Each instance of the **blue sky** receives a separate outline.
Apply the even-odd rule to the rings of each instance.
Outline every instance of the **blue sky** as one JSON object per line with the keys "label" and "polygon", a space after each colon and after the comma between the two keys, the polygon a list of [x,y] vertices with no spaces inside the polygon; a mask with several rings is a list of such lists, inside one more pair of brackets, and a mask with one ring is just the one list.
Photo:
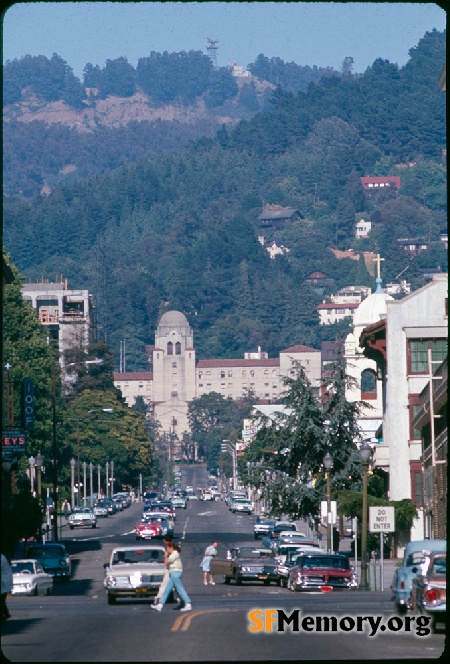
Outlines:
{"label": "blue sky", "polygon": [[345,57],[350,55],[354,60],[354,72],[363,72],[378,56],[401,66],[408,62],[410,49],[416,46],[425,33],[435,28],[441,32],[446,26],[446,13],[439,5],[432,3],[413,3],[253,2],[96,2],[20,2],[11,6],[3,16],[3,62],[29,54],[50,56],[54,53],[60,55],[81,79],[86,62],[103,67],[107,59],[125,56],[133,66],[152,51],[169,52],[200,50],[205,51],[206,38],[218,39],[217,63],[222,67],[234,61],[247,67],[260,53],[302,65],[329,66],[339,70]]}

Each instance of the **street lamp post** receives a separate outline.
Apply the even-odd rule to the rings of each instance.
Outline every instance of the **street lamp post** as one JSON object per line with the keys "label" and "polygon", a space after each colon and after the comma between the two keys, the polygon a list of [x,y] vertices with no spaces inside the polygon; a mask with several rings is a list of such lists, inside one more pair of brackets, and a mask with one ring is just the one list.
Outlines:
{"label": "street lamp post", "polygon": [[222,453],[227,452],[232,456],[232,464],[233,472],[232,482],[233,490],[237,490],[237,453],[235,444],[231,443],[226,439],[222,441],[221,448]]}
{"label": "street lamp post", "polygon": [[111,476],[110,480],[111,484],[111,489],[110,496],[112,497],[114,494],[114,461],[110,461]]}
{"label": "street lamp post", "polygon": [[87,491],[87,482],[86,475],[87,467],[87,463],[85,460],[83,463],[83,503],[85,507],[86,505]]}
{"label": "street lamp post", "polygon": [[76,462],[74,458],[72,458],[70,462],[71,470],[71,503],[72,509],[74,508],[75,504],[75,469]]}
{"label": "street lamp post", "polygon": [[90,488],[91,504],[91,508],[92,506],[92,502],[94,490],[93,483],[93,464],[91,461],[89,465],[90,481]]}
{"label": "street lamp post", "polygon": [[326,470],[327,471],[326,476],[327,505],[327,552],[331,554],[332,548],[332,530],[331,497],[331,481],[330,472],[333,466],[333,459],[330,453],[328,451],[324,458],[323,463]]}
{"label": "street lamp post", "polygon": [[30,468],[30,480],[31,494],[34,495],[35,474],[36,470],[36,461],[35,457],[31,456],[28,460]]}
{"label": "street lamp post", "polygon": [[369,590],[369,586],[368,582],[367,573],[368,564],[367,559],[367,536],[368,526],[367,483],[368,469],[372,453],[372,449],[368,443],[364,442],[359,449],[363,466],[363,490],[362,513],[361,551],[361,577],[359,587],[360,590]]}
{"label": "street lamp post", "polygon": [[108,497],[108,482],[109,480],[108,478],[109,464],[110,466],[109,462],[106,462],[105,466],[106,472],[106,497]]}
{"label": "street lamp post", "polygon": [[101,466],[102,465],[98,464],[97,469],[97,480],[98,494],[99,499],[101,495]]}
{"label": "street lamp post", "polygon": [[42,474],[41,476],[44,459],[44,458],[39,451],[36,457],[35,464],[36,462],[37,478],[37,494],[39,502],[43,501],[42,500],[41,492],[42,492],[41,484]]}

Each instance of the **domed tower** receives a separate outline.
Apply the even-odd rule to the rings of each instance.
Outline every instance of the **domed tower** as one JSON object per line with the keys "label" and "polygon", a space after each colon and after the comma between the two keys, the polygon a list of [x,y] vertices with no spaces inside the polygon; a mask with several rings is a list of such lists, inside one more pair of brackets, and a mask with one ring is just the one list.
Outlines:
{"label": "domed tower", "polygon": [[347,335],[345,342],[345,357],[347,365],[347,374],[355,379],[355,386],[346,389],[346,397],[351,402],[362,400],[370,404],[371,409],[363,409],[358,421],[363,437],[372,438],[382,421],[383,414],[382,391],[382,383],[377,373],[377,367],[374,361],[365,357],[359,343],[361,333],[364,328],[386,317],[387,311],[386,301],[394,299],[382,291],[382,280],[379,275],[376,280],[376,290],[362,302],[356,310],[353,319],[352,332]]}
{"label": "domed tower", "polygon": [[165,313],[161,318],[155,334],[155,348],[153,352],[153,400],[155,404],[155,415],[161,424],[162,430],[177,434],[180,439],[182,433],[189,430],[187,415],[188,404],[195,396],[195,351],[193,347],[193,335],[192,330],[184,314],[173,310]]}

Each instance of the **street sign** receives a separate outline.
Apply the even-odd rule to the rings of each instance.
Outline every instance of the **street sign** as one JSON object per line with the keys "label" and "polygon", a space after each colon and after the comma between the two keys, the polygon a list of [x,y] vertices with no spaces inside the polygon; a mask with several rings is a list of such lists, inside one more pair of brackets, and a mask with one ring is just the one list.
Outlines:
{"label": "street sign", "polygon": [[380,533],[395,532],[395,507],[391,506],[369,506],[369,533]]}
{"label": "street sign", "polygon": [[[322,524],[326,525],[328,517],[327,514],[327,501],[321,501],[321,520]],[[331,523],[332,525],[336,523],[336,518],[337,506],[336,501],[330,501],[331,519]]]}
{"label": "street sign", "polygon": [[34,390],[34,384],[32,379],[28,378],[24,378],[22,382],[22,424],[25,429],[30,429],[34,428],[35,413]]}
{"label": "street sign", "polygon": [[2,433],[2,459],[5,460],[10,459],[14,455],[26,452],[26,433],[21,430],[4,430]]}

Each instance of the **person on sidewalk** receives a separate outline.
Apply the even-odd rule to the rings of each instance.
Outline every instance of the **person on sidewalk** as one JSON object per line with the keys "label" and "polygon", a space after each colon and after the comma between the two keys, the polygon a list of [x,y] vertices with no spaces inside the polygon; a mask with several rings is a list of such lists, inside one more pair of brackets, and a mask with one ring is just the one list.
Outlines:
{"label": "person on sidewalk", "polygon": [[173,542],[169,542],[167,545],[167,565],[169,573],[169,580],[158,603],[151,605],[151,609],[155,610],[160,612],[168,598],[171,591],[175,588],[181,600],[185,604],[179,611],[191,611],[192,609],[191,601],[183,585],[182,580],[183,568],[181,559],[179,546]]}
{"label": "person on sidewalk", "polygon": [[217,553],[217,548],[218,544],[217,541],[213,541],[206,549],[202,560],[200,566],[203,571],[203,579],[204,585],[208,585],[208,578],[210,585],[215,585],[214,577],[210,569],[210,564],[214,557]]}

